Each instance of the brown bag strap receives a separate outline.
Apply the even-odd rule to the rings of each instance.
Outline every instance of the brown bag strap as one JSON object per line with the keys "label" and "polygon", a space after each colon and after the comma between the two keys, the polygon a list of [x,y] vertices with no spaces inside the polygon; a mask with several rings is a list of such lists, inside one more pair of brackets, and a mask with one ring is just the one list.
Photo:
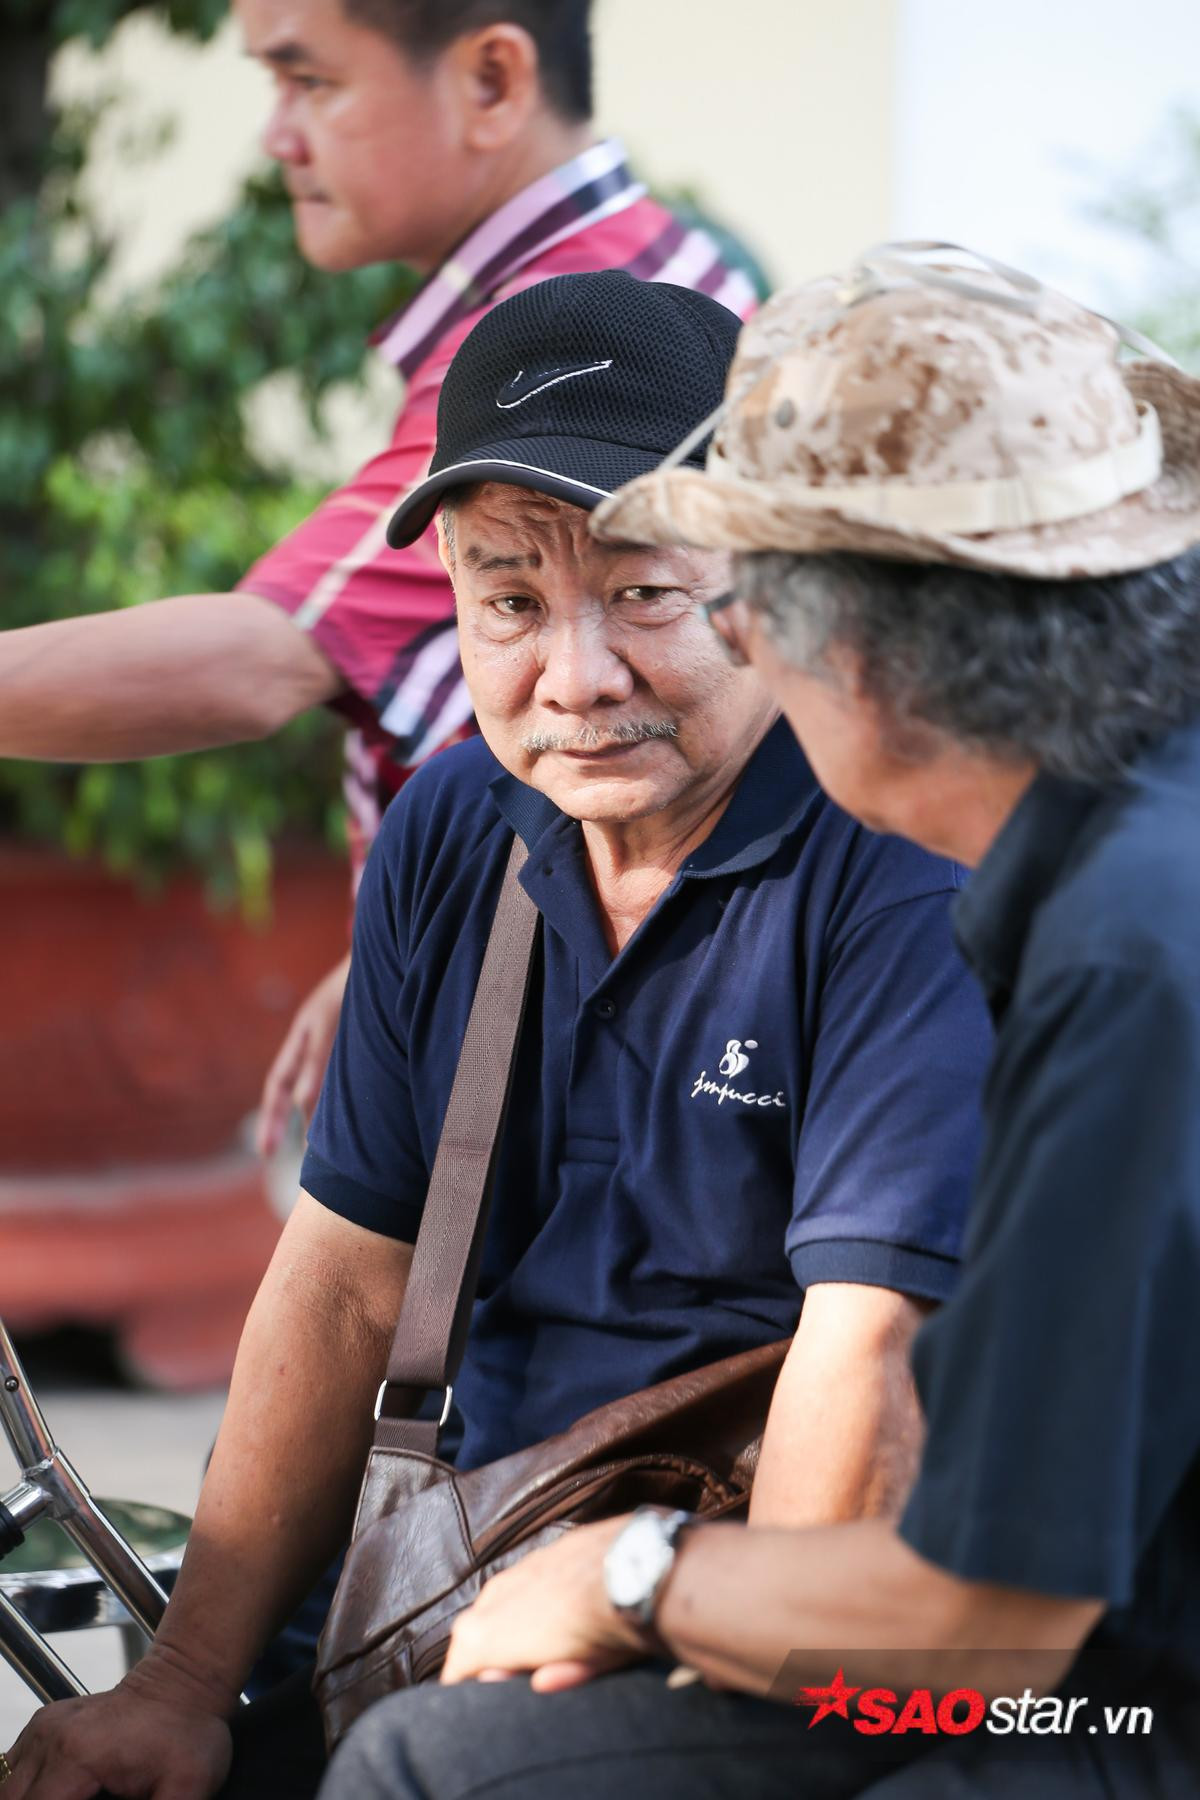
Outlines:
{"label": "brown bag strap", "polygon": [[[519,835],[514,840],[485,953],[435,1159],[401,1311],[376,1409],[375,1443],[382,1448],[435,1451],[439,1427],[449,1409],[451,1386],[463,1356],[472,1314],[495,1169],[496,1152],[506,1110],[529,985],[540,913],[518,881],[528,853]],[[445,1393],[441,1422],[412,1418],[430,1390]]]}

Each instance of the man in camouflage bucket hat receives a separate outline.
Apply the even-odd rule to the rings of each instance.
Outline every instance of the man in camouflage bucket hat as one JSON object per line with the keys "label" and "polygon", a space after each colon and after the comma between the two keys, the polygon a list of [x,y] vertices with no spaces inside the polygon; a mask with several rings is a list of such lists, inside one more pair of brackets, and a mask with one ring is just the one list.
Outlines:
{"label": "man in camouflage bucket hat", "polygon": [[[592,516],[609,540],[738,549],[737,591],[707,609],[733,657],[753,663],[776,694],[829,793],[865,821],[977,866],[956,920],[960,945],[984,985],[998,1028],[963,1284],[919,1336],[913,1360],[929,1436],[899,1530],[875,1522],[793,1533],[696,1526],[649,1576],[645,1627],[614,1608],[610,1571],[629,1527],[619,1521],[577,1531],[493,1581],[456,1630],[446,1680],[530,1669],[535,1690],[467,1686],[436,1697],[444,1727],[536,1731],[539,1753],[522,1767],[521,1794],[591,1794],[586,1758],[616,1736],[628,1745],[627,1794],[707,1794],[770,1795],[1195,1797],[1200,1753],[1200,1203],[1200,383],[1160,361],[1119,364],[1117,329],[1016,272],[922,259],[949,246],[884,246],[849,276],[778,297],[744,334],[706,474],[669,466],[630,485]],[[645,1655],[648,1642],[730,1692],[664,1690],[648,1668],[596,1676]],[[812,1705],[813,1738],[759,1695]],[[910,1761],[885,1773],[870,1752],[885,1742]],[[734,1778],[717,1751],[739,1741],[745,1754]],[[446,1800],[454,1783],[432,1780],[419,1791]]]}
{"label": "man in camouflage bucket hat", "polygon": [[[1142,569],[1181,554],[1200,539],[1200,422],[1197,381],[1169,363],[1146,340],[998,263],[968,277],[883,247],[848,277],[827,278],[776,296],[743,334],[705,472],[665,465],[598,507],[593,528],[601,538],[812,554],[836,552],[972,567],[1039,579],[1077,579]],[[1156,359],[1120,365],[1116,353],[1119,336]]]}

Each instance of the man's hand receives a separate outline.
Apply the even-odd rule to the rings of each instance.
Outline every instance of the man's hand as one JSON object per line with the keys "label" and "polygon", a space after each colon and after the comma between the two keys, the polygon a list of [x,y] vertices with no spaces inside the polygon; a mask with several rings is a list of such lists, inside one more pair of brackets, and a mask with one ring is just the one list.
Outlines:
{"label": "man's hand", "polygon": [[542,1692],[560,1691],[644,1656],[646,1651],[634,1628],[613,1610],[605,1590],[603,1574],[604,1554],[629,1518],[569,1528],[562,1537],[489,1580],[476,1603],[456,1620],[441,1680],[451,1684],[471,1679],[496,1680],[514,1672],[533,1671],[532,1686]]}
{"label": "man's hand", "polygon": [[338,1026],[350,962],[349,954],[316,986],[300,1006],[264,1082],[256,1131],[256,1145],[260,1155],[272,1155],[282,1140],[293,1106],[310,1122]]}
{"label": "man's hand", "polygon": [[225,1720],[195,1706],[151,1698],[128,1689],[124,1683],[110,1693],[49,1705],[36,1714],[8,1755],[13,1776],[5,1784],[4,1800],[89,1800],[102,1791],[127,1800],[207,1800],[218,1792],[227,1777],[231,1758],[231,1735]]}

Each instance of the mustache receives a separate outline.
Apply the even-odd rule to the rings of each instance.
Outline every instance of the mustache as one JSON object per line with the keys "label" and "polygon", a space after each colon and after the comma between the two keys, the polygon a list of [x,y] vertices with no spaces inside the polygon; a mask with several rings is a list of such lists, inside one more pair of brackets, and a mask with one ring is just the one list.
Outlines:
{"label": "mustache", "polygon": [[585,726],[569,734],[536,731],[521,740],[521,747],[526,753],[535,755],[547,752],[561,751],[576,752],[601,750],[621,746],[629,746],[650,741],[675,739],[678,735],[678,726],[671,719],[645,719],[621,721],[601,727]]}

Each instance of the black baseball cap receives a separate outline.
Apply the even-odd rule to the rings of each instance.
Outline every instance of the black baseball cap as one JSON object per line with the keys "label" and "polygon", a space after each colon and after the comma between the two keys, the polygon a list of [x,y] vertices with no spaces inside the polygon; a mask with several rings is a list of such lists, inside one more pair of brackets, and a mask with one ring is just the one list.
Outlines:
{"label": "black baseball cap", "polygon": [[[449,365],[439,399],[437,443],[428,476],[409,491],[389,523],[387,538],[393,548],[411,543],[426,529],[447,489],[476,482],[497,481],[532,489],[590,510],[624,483],[649,472],[720,407],[741,324],[739,317],[708,296],[667,283],[643,282],[620,270],[553,277],[496,305],[472,330]],[[692,448],[685,464],[703,466],[706,438]]]}

